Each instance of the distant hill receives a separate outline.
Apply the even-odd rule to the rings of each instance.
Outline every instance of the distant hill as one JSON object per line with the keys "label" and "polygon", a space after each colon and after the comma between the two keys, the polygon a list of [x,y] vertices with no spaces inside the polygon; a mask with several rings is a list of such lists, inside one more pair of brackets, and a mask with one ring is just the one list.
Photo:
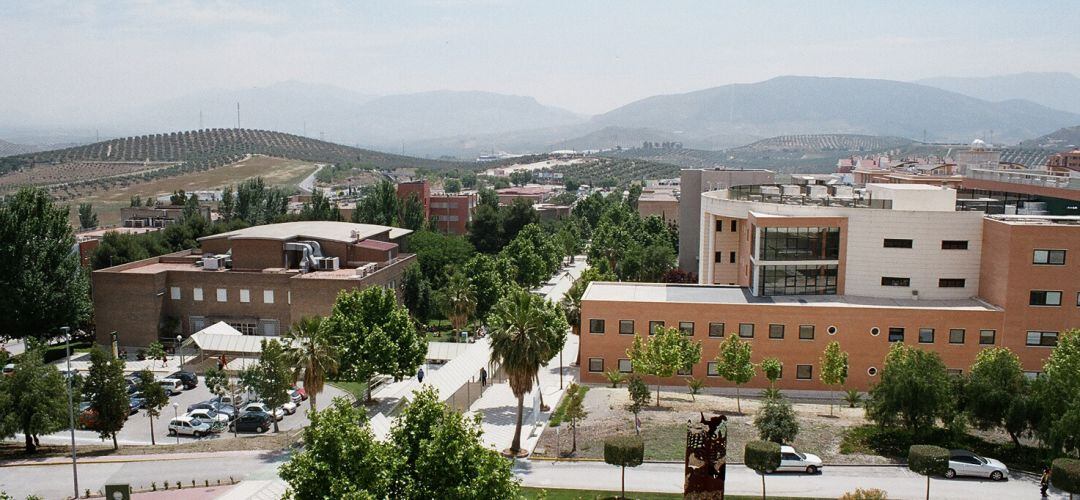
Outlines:
{"label": "distant hill", "polygon": [[0,157],[11,156],[39,151],[38,147],[30,145],[18,144],[6,141],[0,139]]}
{"label": "distant hill", "polygon": [[149,135],[116,139],[70,148],[20,155],[0,160],[0,173],[15,169],[31,167],[35,164],[95,161],[118,162],[181,162],[199,165],[197,169],[208,168],[233,161],[242,154],[258,154],[318,162],[352,162],[377,168],[415,167],[442,168],[460,167],[458,163],[407,157],[351,147],[279,132],[247,129],[209,129],[202,130]]}
{"label": "distant hill", "polygon": [[920,80],[915,83],[951,91],[973,97],[990,101],[999,101],[1022,99],[1056,109],[1080,114],[1080,78],[1073,74],[1060,72],[1038,73],[1031,72],[987,77],[942,77]]}
{"label": "distant hill", "polygon": [[1023,141],[1020,145],[1021,147],[1050,149],[1055,151],[1075,148],[1080,147],[1080,125],[1076,126],[1066,127],[1031,140]]}
{"label": "distant hill", "polygon": [[762,137],[809,133],[836,133],[895,136],[921,139],[925,135],[930,141],[968,142],[972,137],[981,137],[994,130],[994,141],[1016,141],[1076,123],[1080,115],[1055,110],[1027,101],[990,102],[927,86],[894,81],[846,78],[825,78],[788,76],[757,83],[728,85],[689,93],[650,97],[621,107],[593,118],[590,122],[596,126],[642,127],[677,132],[689,138],[706,137],[721,134],[741,134]]}
{"label": "distant hill", "polygon": [[836,151],[857,153],[879,151],[913,143],[914,141],[899,137],[859,135],[855,134],[811,134],[807,135],[790,135],[773,137],[759,141],[740,147],[732,149],[728,152],[751,151],[770,151],[804,153],[815,152],[831,152]]}

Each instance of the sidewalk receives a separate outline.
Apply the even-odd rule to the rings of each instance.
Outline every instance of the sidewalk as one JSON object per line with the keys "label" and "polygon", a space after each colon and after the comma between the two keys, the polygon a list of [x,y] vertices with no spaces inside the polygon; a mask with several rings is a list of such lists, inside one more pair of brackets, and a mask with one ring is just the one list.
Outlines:
{"label": "sidewalk", "polygon": [[[156,454],[87,456],[78,456],[78,464],[113,463],[124,463],[154,461],[166,461],[200,459],[260,456],[270,456],[276,454],[283,455],[283,452],[267,450],[231,450],[233,451],[168,453]],[[0,461],[0,467],[38,466],[47,465],[71,465],[71,456],[63,457],[46,457]]]}

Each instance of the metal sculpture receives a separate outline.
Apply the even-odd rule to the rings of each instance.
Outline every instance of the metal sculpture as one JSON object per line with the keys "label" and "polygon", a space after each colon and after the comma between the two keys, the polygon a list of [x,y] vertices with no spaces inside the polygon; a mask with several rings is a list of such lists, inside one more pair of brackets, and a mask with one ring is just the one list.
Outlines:
{"label": "metal sculpture", "polygon": [[726,416],[720,415],[714,416],[707,420],[702,412],[699,424],[687,421],[687,435],[684,468],[684,499],[707,500],[724,499],[724,485],[726,473],[726,451],[727,439]]}

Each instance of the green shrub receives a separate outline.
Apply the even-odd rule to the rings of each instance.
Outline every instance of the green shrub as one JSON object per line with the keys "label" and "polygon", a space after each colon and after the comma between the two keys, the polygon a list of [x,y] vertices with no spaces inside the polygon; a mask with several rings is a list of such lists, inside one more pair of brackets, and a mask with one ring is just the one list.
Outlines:
{"label": "green shrub", "polygon": [[747,467],[760,473],[767,473],[776,470],[780,465],[780,445],[774,442],[766,441],[748,441],[744,448],[744,461]]}
{"label": "green shrub", "polygon": [[768,387],[761,391],[761,397],[765,400],[773,399],[782,397],[782,394],[779,388],[772,387]]}
{"label": "green shrub", "polygon": [[1051,482],[1053,486],[1071,494],[1080,493],[1080,460],[1067,458],[1059,458],[1052,461],[1051,476]]}
{"label": "green shrub", "polygon": [[704,386],[704,380],[691,377],[686,378],[686,382],[693,400],[696,400],[695,395],[699,394]]}
{"label": "green shrub", "polygon": [[948,469],[949,451],[942,447],[931,445],[913,445],[909,448],[908,459],[908,466],[910,470],[919,474],[929,476],[935,476],[944,475]]}
{"label": "green shrub", "polygon": [[841,496],[839,500],[887,500],[887,495],[885,491],[874,488],[862,489],[864,488],[859,488],[852,492],[848,492]]}
{"label": "green shrub", "polygon": [[609,370],[603,373],[611,385],[611,388],[617,388],[619,384],[625,380],[625,375],[617,370]]}
{"label": "green shrub", "polygon": [[849,408],[857,408],[862,401],[862,397],[858,390],[854,389],[848,389],[845,394],[844,399],[849,405]]}
{"label": "green shrub", "polygon": [[631,467],[635,467],[643,463],[644,453],[644,444],[642,439],[637,436],[626,435],[624,436],[614,436],[604,440],[604,461],[609,464],[618,466]]}
{"label": "green shrub", "polygon": [[754,419],[754,424],[758,431],[760,439],[780,444],[793,441],[798,434],[799,426],[791,403],[786,398],[778,397],[765,400]]}

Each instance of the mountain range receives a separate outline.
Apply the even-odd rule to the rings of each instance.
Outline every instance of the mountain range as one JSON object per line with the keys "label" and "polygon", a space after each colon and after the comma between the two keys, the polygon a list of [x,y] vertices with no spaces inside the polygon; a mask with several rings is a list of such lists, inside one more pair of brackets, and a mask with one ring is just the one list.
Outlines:
{"label": "mountain range", "polygon": [[[283,131],[339,143],[416,156],[470,158],[493,150],[523,153],[568,149],[602,149],[639,146],[643,142],[681,142],[685,147],[706,150],[726,149],[774,136],[797,134],[855,134],[893,136],[932,142],[968,142],[976,137],[1007,145],[1080,124],[1080,88],[1071,74],[1017,74],[994,79],[940,78],[915,83],[872,79],[787,76],[749,84],[732,84],[686,93],[648,97],[592,117],[540,103],[533,98],[484,92],[447,90],[377,97],[332,86],[291,81],[249,89],[204,91],[177,98],[105,113],[98,119],[109,124],[108,134],[119,136],[207,128],[237,127],[237,102],[241,127]],[[0,130],[17,125],[0,122]]]}

